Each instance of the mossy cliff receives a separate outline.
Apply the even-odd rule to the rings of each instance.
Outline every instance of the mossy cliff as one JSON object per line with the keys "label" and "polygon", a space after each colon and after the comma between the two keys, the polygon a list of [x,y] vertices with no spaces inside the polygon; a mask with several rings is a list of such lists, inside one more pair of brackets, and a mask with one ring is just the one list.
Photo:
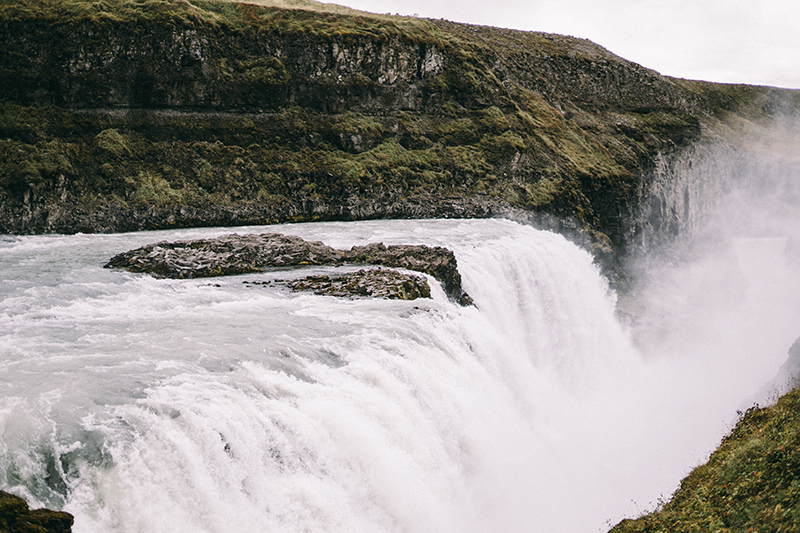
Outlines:
{"label": "mossy cliff", "polygon": [[620,58],[591,42],[562,36],[455,24],[443,21],[372,15],[309,1],[285,0],[280,7],[205,0],[105,0],[0,0],[0,233],[121,231],[186,226],[391,217],[486,216],[516,209],[588,232],[600,249],[623,251],[648,178],[660,159],[718,134],[722,124],[764,120],[777,108],[796,110],[800,99],[793,91],[696,83],[671,79]]}
{"label": "mossy cliff", "polygon": [[43,509],[30,510],[25,500],[15,495],[0,490],[0,532],[7,533],[70,533],[74,518],[68,513]]}

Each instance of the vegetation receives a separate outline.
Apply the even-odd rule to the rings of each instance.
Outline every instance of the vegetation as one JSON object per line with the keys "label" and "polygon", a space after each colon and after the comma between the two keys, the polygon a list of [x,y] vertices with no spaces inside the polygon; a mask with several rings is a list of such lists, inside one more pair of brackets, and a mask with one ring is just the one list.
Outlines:
{"label": "vegetation", "polygon": [[1,0],[0,5],[0,18],[7,21],[44,21],[55,24],[71,24],[89,22],[97,26],[121,24],[175,24],[181,27],[241,30],[256,26],[270,26],[269,31],[281,34],[308,34],[339,38],[366,36],[378,39],[400,36],[410,39],[430,41],[432,27],[426,20],[407,17],[377,15],[309,0],[260,0],[244,3],[225,0],[89,0]]}
{"label": "vegetation", "polygon": [[658,511],[635,520],[625,520],[612,529],[612,533],[667,533],[733,532],[786,533],[800,531],[800,389],[796,388],[780,399],[776,405],[766,408],[753,407],[745,413],[730,435],[726,437],[707,463],[697,468],[685,479],[670,501]]}
{"label": "vegetation", "polygon": [[680,84],[692,91],[705,97],[717,112],[736,113],[747,119],[762,123],[778,117],[796,116],[800,109],[800,91],[783,91],[767,87],[738,84],[726,84],[687,80],[679,80]]}
{"label": "vegetation", "polygon": [[[174,119],[170,126],[181,130],[181,138],[159,141],[137,130],[138,124],[119,127],[104,115],[85,115],[72,127],[81,134],[66,138],[57,136],[57,130],[75,117],[58,108],[29,108],[0,103],[0,162],[5,168],[0,187],[12,194],[49,187],[68,180],[73,190],[112,195],[126,201],[150,201],[158,203],[190,203],[211,200],[218,203],[232,203],[242,199],[277,200],[290,194],[321,195],[332,198],[382,189],[401,191],[405,194],[463,189],[502,194],[512,190],[500,182],[494,168],[525,150],[527,145],[544,142],[512,128],[520,119],[514,115],[507,116],[496,108],[469,113],[455,121],[444,121],[401,113],[391,117],[371,117],[360,114],[324,115],[295,107],[276,115],[251,117],[249,121],[220,119],[209,121],[205,117],[191,114]],[[527,184],[527,196],[519,202],[546,202],[553,194],[551,181],[540,180],[545,187]],[[582,162],[564,161],[576,167]]]}
{"label": "vegetation", "polygon": [[64,512],[58,512],[45,509],[30,510],[26,501],[18,496],[0,490],[0,531],[20,533],[69,533],[74,520],[72,515]]}

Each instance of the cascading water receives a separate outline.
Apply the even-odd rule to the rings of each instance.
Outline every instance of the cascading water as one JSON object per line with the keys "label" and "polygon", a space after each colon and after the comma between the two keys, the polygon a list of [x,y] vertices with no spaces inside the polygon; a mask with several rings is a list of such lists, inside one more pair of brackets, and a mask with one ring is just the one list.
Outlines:
{"label": "cascading water", "polygon": [[[557,235],[503,220],[468,221],[386,221],[237,228],[236,232],[277,231],[343,248],[370,243],[443,245],[455,251],[465,288],[477,305],[464,308],[449,301],[435,283],[433,301],[348,300],[288,292],[277,287],[241,283],[287,277],[287,271],[201,280],[163,280],[100,268],[111,255],[154,241],[217,236],[235,230],[209,229],[114,235],[4,237],[0,245],[4,281],[0,306],[0,435],[0,486],[39,504],[62,508],[76,515],[75,532],[300,532],[572,532],[605,530],[625,516],[634,515],[674,489],[679,479],[715,446],[740,403],[781,366],[788,343],[781,354],[729,369],[723,352],[697,359],[668,353],[660,341],[639,349],[615,317],[615,299],[587,253]],[[787,321],[798,319],[798,310],[787,303]],[[759,277],[757,268],[742,275]]]}

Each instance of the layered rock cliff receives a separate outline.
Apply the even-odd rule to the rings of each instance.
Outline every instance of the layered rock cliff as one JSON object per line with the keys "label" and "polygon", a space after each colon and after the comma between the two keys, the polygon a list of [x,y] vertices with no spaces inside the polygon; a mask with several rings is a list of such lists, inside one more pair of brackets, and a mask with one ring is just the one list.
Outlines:
{"label": "layered rock cliff", "polygon": [[647,203],[662,190],[653,185],[698,146],[739,150],[735,137],[747,124],[764,123],[778,112],[797,113],[798,93],[767,88],[707,84],[671,79],[616,56],[589,41],[555,35],[351,12],[314,11],[314,3],[303,2],[304,10],[205,0],[86,2],[82,0],[38,0],[22,3],[6,0],[0,4],[0,233],[121,231],[186,226],[401,217],[487,216],[514,211],[565,231],[585,230],[599,252],[622,253],[646,228],[668,226],[679,206]]}

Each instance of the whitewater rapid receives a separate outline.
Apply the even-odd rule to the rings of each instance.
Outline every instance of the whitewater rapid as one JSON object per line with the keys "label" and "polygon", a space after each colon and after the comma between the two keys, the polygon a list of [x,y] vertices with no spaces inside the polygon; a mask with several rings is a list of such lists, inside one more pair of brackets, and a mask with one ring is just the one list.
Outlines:
{"label": "whitewater rapid", "polygon": [[[197,229],[108,235],[0,237],[0,267],[4,279],[0,297],[0,488],[28,497],[32,504],[61,508],[75,515],[75,533],[106,532],[577,532],[605,531],[624,517],[649,509],[716,446],[743,401],[774,375],[796,335],[797,307],[785,285],[775,289],[787,297],[785,322],[768,331],[747,331],[749,350],[772,344],[751,357],[727,347],[737,341],[735,324],[720,342],[699,333],[700,343],[680,336],[686,302],[667,306],[635,336],[615,315],[616,298],[587,253],[558,235],[503,220],[432,220],[304,224],[262,227]],[[341,248],[371,243],[444,245],[455,252],[465,288],[477,306],[463,308],[449,301],[432,278],[433,299],[412,301],[350,300],[291,292],[276,286],[247,283],[297,275],[287,271],[198,280],[165,280],[101,268],[112,255],[152,242],[216,236],[232,232],[281,232]],[[766,266],[745,264],[731,275],[743,293],[720,306],[738,310],[743,325],[770,294],[747,292]],[[327,267],[303,270],[302,274],[332,270]]]}

